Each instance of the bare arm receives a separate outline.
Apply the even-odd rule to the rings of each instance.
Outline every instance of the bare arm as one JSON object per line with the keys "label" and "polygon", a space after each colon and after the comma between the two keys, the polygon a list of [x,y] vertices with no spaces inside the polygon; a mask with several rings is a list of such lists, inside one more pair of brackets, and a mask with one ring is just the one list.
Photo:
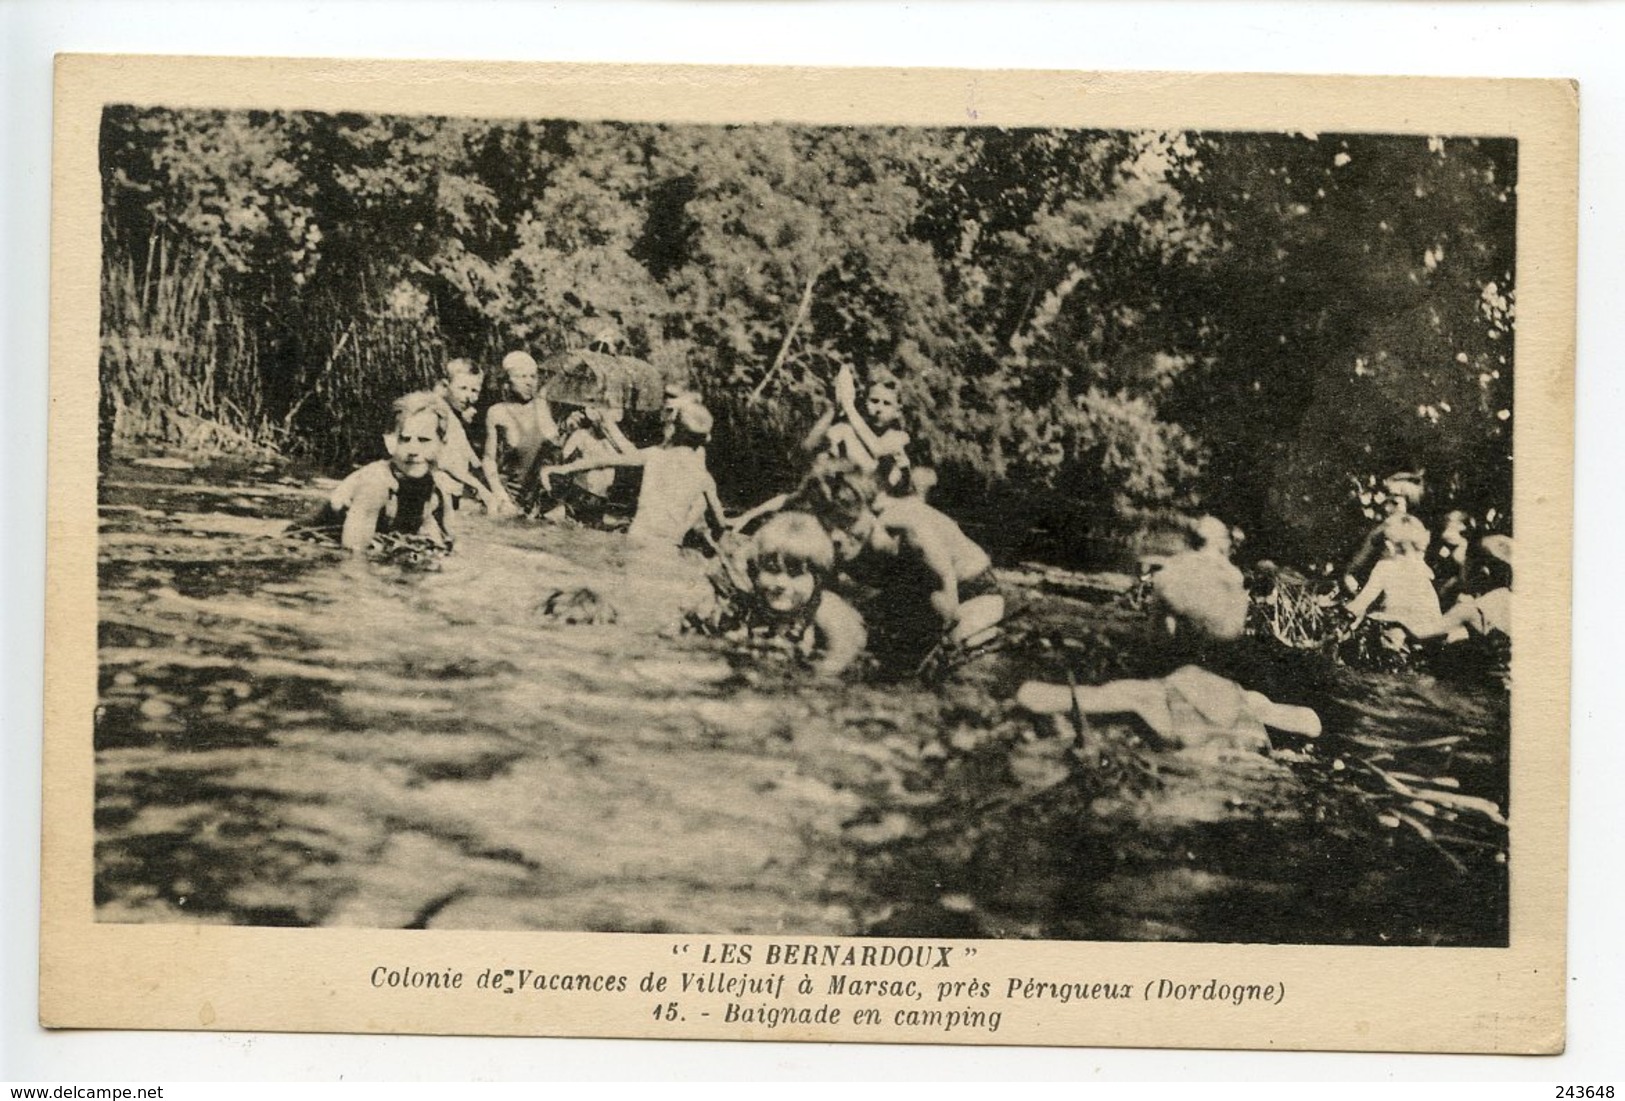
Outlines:
{"label": "bare arm", "polygon": [[902,541],[913,547],[919,552],[924,563],[938,578],[940,588],[931,595],[931,603],[945,624],[950,626],[956,622],[959,606],[958,579],[952,554],[941,536],[918,525],[911,524],[899,532]]}
{"label": "bare arm", "polygon": [[499,468],[501,441],[501,430],[506,420],[507,408],[505,404],[499,404],[490,408],[487,414],[485,438],[483,442],[483,459],[485,468],[494,475]]}
{"label": "bare arm", "polygon": [[790,494],[779,494],[733,519],[728,525],[736,530],[741,530],[754,520],[763,515],[780,510],[790,501]]}
{"label": "bare arm", "polygon": [[1359,575],[1370,567],[1379,554],[1382,535],[1382,529],[1380,525],[1369,531],[1345,569],[1343,583],[1349,592],[1355,592],[1359,585]]}
{"label": "bare arm", "polygon": [[826,408],[812,428],[804,438],[801,445],[803,452],[816,452],[822,447],[836,416],[836,407],[832,405]]}
{"label": "bare arm", "polygon": [[607,441],[615,450],[623,454],[628,454],[638,449],[624,434],[617,419],[611,417],[598,410],[591,410],[588,415],[602,430]]}
{"label": "bare arm", "polygon": [[866,627],[859,613],[844,600],[826,590],[813,621],[821,651],[815,662],[815,669],[822,675],[838,675],[850,667],[863,651],[867,642]]}
{"label": "bare arm", "polygon": [[459,496],[464,488],[471,490],[484,506],[491,511],[497,511],[501,503],[484,481],[481,461],[465,439],[461,448],[465,462],[452,465],[461,467],[457,470],[447,466],[439,466],[439,471],[456,484]]}
{"label": "bare arm", "polygon": [[703,494],[705,507],[709,510],[718,529],[728,529],[729,522],[716,490],[714,481],[706,489]]}
{"label": "bare arm", "polygon": [[506,406],[499,404],[488,410],[485,439],[483,445],[483,470],[489,484],[491,499],[486,505],[494,512],[501,513],[517,511],[517,507],[511,498],[499,474],[500,451],[502,443],[501,432],[506,419]]}
{"label": "bare arm", "polygon": [[565,464],[541,466],[539,473],[544,485],[550,488],[550,479],[554,476],[562,476],[586,471],[614,467],[625,467],[644,466],[648,457],[644,450],[638,450],[628,454],[604,455],[579,459]]}
{"label": "bare arm", "polygon": [[1385,589],[1379,562],[1378,568],[1373,569],[1372,575],[1362,590],[1347,604],[1347,610],[1352,613],[1357,621],[1363,618]]}
{"label": "bare arm", "polygon": [[386,487],[369,485],[359,489],[346,510],[340,541],[343,548],[353,554],[360,554],[366,552],[377,532],[379,515],[387,504],[388,492]]}

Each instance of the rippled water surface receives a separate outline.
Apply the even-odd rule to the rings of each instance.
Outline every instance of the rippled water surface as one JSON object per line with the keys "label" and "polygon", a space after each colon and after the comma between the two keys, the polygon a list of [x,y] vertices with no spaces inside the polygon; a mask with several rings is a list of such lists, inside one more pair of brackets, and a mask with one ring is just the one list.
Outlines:
{"label": "rippled water surface", "polygon": [[[280,534],[320,500],[320,487],[271,471],[202,473],[119,464],[104,475],[101,495],[99,704],[96,725],[96,899],[101,920],[279,925],[1474,944],[1506,941],[1505,832],[1465,811],[1424,812],[1392,786],[1428,783],[1506,808],[1506,695],[1491,682],[1353,673],[1307,660],[1257,663],[1248,686],[1319,709],[1328,729],[1318,743],[1277,742],[1276,751],[1205,762],[1145,749],[1127,723],[1094,730],[1085,748],[1006,702],[1025,676],[1097,678],[1132,669],[1135,613],[1049,571],[1010,571],[1022,597],[1010,648],[931,688],[910,679],[830,684],[674,631],[682,607],[706,591],[702,562],[649,569],[613,533],[466,518],[456,552],[432,570],[344,560],[334,549]],[[541,613],[549,592],[591,587],[619,611],[615,623],[568,625]]]}

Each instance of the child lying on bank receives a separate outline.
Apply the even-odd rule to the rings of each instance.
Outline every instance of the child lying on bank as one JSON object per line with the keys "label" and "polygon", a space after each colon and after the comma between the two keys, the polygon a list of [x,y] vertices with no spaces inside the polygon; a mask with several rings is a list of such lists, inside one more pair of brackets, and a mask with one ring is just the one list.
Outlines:
{"label": "child lying on bank", "polygon": [[436,547],[449,548],[451,542],[447,527],[451,498],[459,488],[439,470],[437,464],[445,444],[451,412],[442,398],[433,392],[423,391],[405,395],[393,404],[393,428],[382,437],[389,457],[363,466],[344,479],[333,491],[316,526],[340,528],[340,544],[351,553],[364,553],[377,535],[400,534],[423,537]]}
{"label": "child lying on bank", "polygon": [[[1193,664],[1183,664],[1162,678],[1121,680],[1099,685],[1059,685],[1029,680],[1017,693],[1016,704],[1037,714],[1072,715],[1079,721],[1078,739],[1086,740],[1086,717],[1117,714],[1137,716],[1151,733],[1154,749],[1269,750],[1267,728],[1316,738],[1322,731],[1319,717],[1311,708],[1277,703],[1228,679]],[[1153,580],[1155,598],[1167,618],[1156,625],[1159,631],[1166,627],[1165,643],[1169,666],[1178,661],[1180,654],[1231,638],[1234,598],[1227,585],[1189,584],[1187,578],[1157,576]]]}
{"label": "child lying on bank", "polygon": [[835,546],[818,521],[804,513],[789,511],[772,516],[755,534],[749,551],[747,570],[751,588],[729,595],[708,617],[690,617],[690,624],[704,633],[784,648],[823,675],[838,675],[852,666],[865,649],[867,634],[862,618],[846,601],[828,588],[835,566]]}

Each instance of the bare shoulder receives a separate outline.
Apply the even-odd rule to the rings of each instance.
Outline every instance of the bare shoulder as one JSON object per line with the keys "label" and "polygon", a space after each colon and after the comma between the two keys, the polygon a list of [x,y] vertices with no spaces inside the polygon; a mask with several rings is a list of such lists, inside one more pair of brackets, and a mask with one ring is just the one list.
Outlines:
{"label": "bare shoulder", "polygon": [[814,619],[822,626],[862,626],[863,622],[861,615],[847,600],[831,590],[825,588],[820,595],[817,609]]}
{"label": "bare shoulder", "polygon": [[824,645],[853,652],[863,649],[867,640],[867,627],[860,613],[843,598],[826,589],[822,593],[814,619],[814,625],[824,641]]}
{"label": "bare shoulder", "polygon": [[347,496],[350,507],[380,505],[387,499],[396,479],[387,460],[380,460],[357,469],[341,484],[340,489],[348,488]]}
{"label": "bare shoulder", "polygon": [[949,516],[917,497],[905,497],[891,500],[879,515],[882,523],[891,530],[921,538],[948,538],[959,533],[958,525]]}

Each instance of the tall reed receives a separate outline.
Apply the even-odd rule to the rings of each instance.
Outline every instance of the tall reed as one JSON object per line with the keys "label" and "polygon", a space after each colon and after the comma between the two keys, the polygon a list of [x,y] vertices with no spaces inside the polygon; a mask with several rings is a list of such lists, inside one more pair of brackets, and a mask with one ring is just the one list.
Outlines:
{"label": "tall reed", "polygon": [[447,355],[445,344],[432,320],[359,315],[347,319],[333,315],[318,329],[328,334],[326,356],[283,417],[282,426],[287,435],[300,441],[301,451],[325,466],[342,467],[380,455],[382,434],[388,429],[391,402],[406,392],[430,388],[439,380]]}
{"label": "tall reed", "polygon": [[113,444],[151,443],[200,454],[274,455],[282,441],[264,415],[258,368],[258,342],[239,305],[225,291],[205,255],[156,234],[145,243],[145,263],[138,263],[133,250],[110,234],[102,267],[100,381],[102,396],[103,434]]}

